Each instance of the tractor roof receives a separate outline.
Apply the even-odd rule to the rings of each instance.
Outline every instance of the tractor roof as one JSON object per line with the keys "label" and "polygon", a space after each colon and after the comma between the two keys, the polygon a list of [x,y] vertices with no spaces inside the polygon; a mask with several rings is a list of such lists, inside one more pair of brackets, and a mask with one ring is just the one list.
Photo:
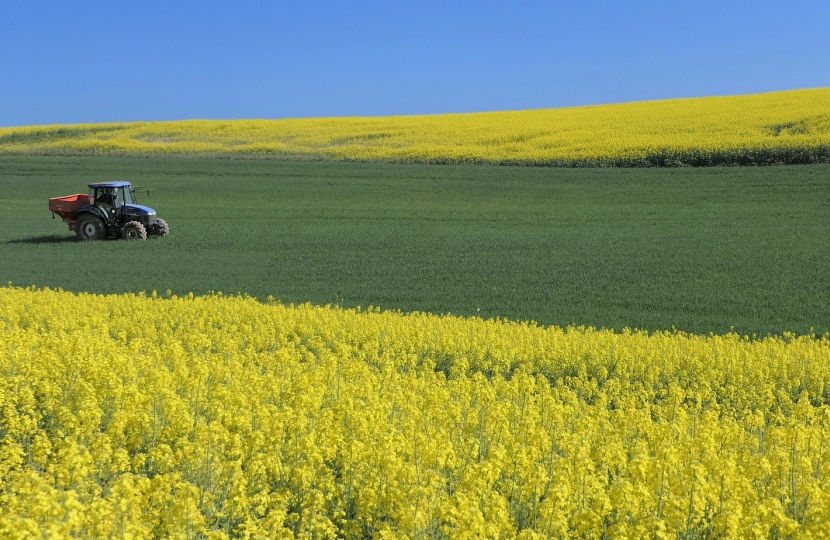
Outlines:
{"label": "tractor roof", "polygon": [[127,187],[131,186],[131,183],[126,181],[116,181],[112,182],[106,182],[89,184],[88,187],[91,188],[110,188]]}

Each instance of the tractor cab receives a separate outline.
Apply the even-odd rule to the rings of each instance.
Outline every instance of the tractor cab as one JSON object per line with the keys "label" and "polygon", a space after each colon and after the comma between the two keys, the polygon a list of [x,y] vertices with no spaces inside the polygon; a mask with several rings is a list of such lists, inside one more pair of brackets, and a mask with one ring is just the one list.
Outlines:
{"label": "tractor cab", "polygon": [[125,186],[111,187],[106,187],[99,185],[89,185],[89,200],[90,204],[102,210],[103,215],[108,223],[115,223],[121,218],[125,211],[125,204],[133,202],[131,190]]}
{"label": "tractor cab", "polygon": [[104,211],[108,223],[124,223],[134,218],[146,225],[152,225],[155,218],[156,212],[151,208],[136,203],[135,190],[129,182],[109,182],[89,185],[89,204]]}

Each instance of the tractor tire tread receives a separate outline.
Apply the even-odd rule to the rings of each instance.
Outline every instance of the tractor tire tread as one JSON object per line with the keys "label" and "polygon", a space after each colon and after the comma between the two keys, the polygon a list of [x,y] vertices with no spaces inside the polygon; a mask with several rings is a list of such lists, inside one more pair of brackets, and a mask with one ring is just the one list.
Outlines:
{"label": "tractor tire tread", "polygon": [[[76,224],[76,237],[81,241],[101,240],[105,238],[106,234],[106,227],[100,218],[91,214],[84,214],[79,217]],[[91,229],[87,226],[93,227]]]}
{"label": "tractor tire tread", "polygon": [[140,222],[132,221],[125,224],[122,231],[122,238],[130,240],[146,240],[147,236],[147,232],[144,226]]}
{"label": "tractor tire tread", "polygon": [[169,224],[164,220],[159,217],[156,221],[156,223],[152,229],[154,236],[164,236],[170,233],[170,229]]}

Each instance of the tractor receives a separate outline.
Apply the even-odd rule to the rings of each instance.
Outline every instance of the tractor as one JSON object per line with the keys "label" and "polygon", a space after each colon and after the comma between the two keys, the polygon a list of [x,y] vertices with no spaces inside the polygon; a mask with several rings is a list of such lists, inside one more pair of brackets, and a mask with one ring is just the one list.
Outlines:
{"label": "tractor", "polygon": [[[77,194],[49,199],[49,209],[53,214],[53,220],[56,213],[67,224],[70,231],[74,231],[80,240],[97,240],[111,238],[138,239],[144,240],[149,236],[163,236],[169,233],[169,226],[164,220],[157,217],[155,210],[148,207],[136,204],[135,191],[130,182],[117,181],[88,184],[89,194]],[[147,189],[148,196],[151,191]]]}

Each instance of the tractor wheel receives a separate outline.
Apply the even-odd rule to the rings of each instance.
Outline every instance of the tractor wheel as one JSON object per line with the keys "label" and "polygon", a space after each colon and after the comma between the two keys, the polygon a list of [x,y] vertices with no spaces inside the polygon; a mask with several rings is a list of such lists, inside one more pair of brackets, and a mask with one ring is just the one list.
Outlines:
{"label": "tractor wheel", "polygon": [[145,227],[139,222],[131,221],[124,225],[122,232],[122,238],[130,240],[146,240],[147,234]]}
{"label": "tractor wheel", "polygon": [[106,231],[104,224],[98,217],[90,214],[83,214],[78,220],[76,224],[76,235],[78,239],[86,241],[89,240],[100,240],[105,237]]}
{"label": "tractor wheel", "polygon": [[170,229],[168,225],[164,219],[157,218],[156,223],[153,228],[152,234],[158,236],[163,236],[169,233]]}

